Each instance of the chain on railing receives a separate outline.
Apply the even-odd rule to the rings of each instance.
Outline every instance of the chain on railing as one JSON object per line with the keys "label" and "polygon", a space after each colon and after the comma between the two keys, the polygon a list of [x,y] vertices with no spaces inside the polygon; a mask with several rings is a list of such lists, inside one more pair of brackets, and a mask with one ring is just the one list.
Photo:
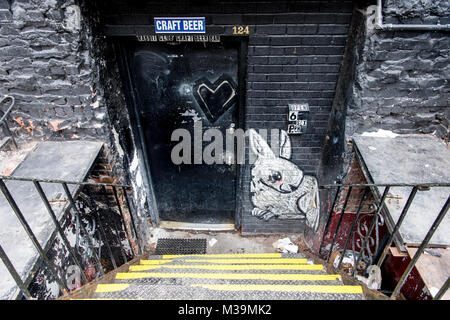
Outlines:
{"label": "chain on railing", "polygon": [[[344,190],[347,189],[345,196],[336,226],[329,235],[333,237],[326,257],[327,263],[329,261],[337,240],[337,236],[340,230],[344,214],[348,204],[352,191],[356,188],[364,188],[363,194],[359,202],[358,208],[346,239],[345,244],[338,262],[337,269],[340,269],[349,245],[352,241],[352,256],[354,264],[352,276],[356,278],[358,270],[363,274],[367,271],[369,266],[373,264],[379,269],[383,263],[392,244],[397,237],[400,228],[407,215],[410,206],[418,191],[429,190],[434,187],[450,187],[449,183],[396,184],[364,184],[342,184],[326,185],[320,186],[320,190],[330,190],[334,191],[334,199],[329,209],[324,231],[317,254],[320,256],[324,247],[325,240],[330,231],[330,226],[333,219],[333,212],[338,212],[337,208],[338,199],[344,199],[342,196]],[[388,194],[392,187],[413,187],[397,221],[391,232],[388,232],[389,236],[380,249],[379,245],[379,232],[378,228],[384,225],[385,217],[383,211],[383,207]],[[446,201],[415,254],[406,268],[391,295],[390,299],[396,299],[409,274],[424,251],[436,230],[448,211],[450,204],[450,196],[448,196]],[[384,191],[376,207],[370,226],[361,227],[360,222],[361,211],[369,193],[372,187],[384,187]],[[433,299],[440,299],[445,293],[449,286],[449,280],[447,280]],[[365,261],[364,267],[360,267],[361,260]],[[375,240],[371,236],[375,230]],[[357,248],[359,246],[359,252],[355,250],[355,242]],[[360,231],[364,229],[365,235]],[[371,250],[372,245],[376,248]],[[355,240],[358,234],[359,239]]]}
{"label": "chain on railing", "polygon": [[[71,181],[27,178],[0,175],[0,189],[6,200],[39,254],[40,261],[45,263],[52,276],[58,284],[61,294],[65,295],[70,291],[67,284],[58,274],[56,264],[48,257],[48,251],[42,247],[33,231],[11,193],[5,181],[9,180],[27,182],[32,183],[56,228],[55,232],[59,235],[70,257],[81,272],[81,279],[84,285],[89,282],[85,274],[83,266],[79,258],[80,252],[77,247],[82,247],[85,256],[81,256],[83,261],[89,261],[93,256],[98,270],[97,277],[104,274],[101,258],[101,244],[105,245],[111,262],[114,269],[119,266],[114,255],[107,233],[109,229],[111,237],[115,237],[115,241],[118,242],[123,263],[129,262],[121,237],[121,231],[125,234],[133,258],[143,253],[138,233],[136,227],[134,215],[128,193],[131,187],[127,185],[104,183],[78,182]],[[42,187],[41,183],[51,183],[61,185],[68,202],[67,206],[63,209],[62,222],[67,213],[72,213],[76,223],[76,244],[72,246],[66,236],[47,196]],[[0,243],[0,257],[9,272],[23,295],[24,299],[33,299],[29,289],[22,279]],[[100,229],[98,239],[100,239],[97,252],[94,242],[95,226],[93,226],[91,233],[82,223],[83,216],[87,211]],[[89,188],[102,189],[99,194],[104,198],[99,201],[95,199],[95,192],[89,194]],[[75,195],[69,190],[69,185],[76,185],[84,189]],[[87,245],[83,248],[79,240],[79,230],[87,238]],[[133,234],[137,244],[134,247],[131,241]],[[115,201],[111,202],[109,198],[110,194]],[[130,218],[128,225],[126,217]],[[129,212],[126,215],[124,208]],[[105,224],[109,227],[107,230]],[[108,217],[105,213],[109,213]]]}
{"label": "chain on railing", "polygon": [[1,131],[2,129],[4,138],[0,138],[0,149],[8,143],[11,142],[16,150],[18,149],[18,146],[10,129],[7,122],[7,119],[15,104],[15,98],[7,95],[0,99],[0,105],[2,105],[5,101],[10,100],[11,102],[10,106],[9,106],[5,112],[4,112],[0,110],[0,129]]}

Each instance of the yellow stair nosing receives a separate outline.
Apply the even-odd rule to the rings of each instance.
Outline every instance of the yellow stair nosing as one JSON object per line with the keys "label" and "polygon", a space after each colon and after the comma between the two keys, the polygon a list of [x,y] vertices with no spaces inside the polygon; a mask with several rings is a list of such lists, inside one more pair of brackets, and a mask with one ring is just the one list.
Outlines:
{"label": "yellow stair nosing", "polygon": [[141,259],[140,262],[140,264],[151,265],[155,264],[156,265],[160,264],[164,264],[172,262],[174,260],[147,260]]}
{"label": "yellow stair nosing", "polygon": [[345,293],[362,294],[363,292],[361,286],[339,285],[275,285],[241,284],[192,284],[189,286],[196,287],[201,287],[207,289],[216,290],[239,291],[276,291],[305,292],[328,293]]}
{"label": "yellow stair nosing", "polygon": [[323,266],[319,264],[256,264],[242,264],[238,265],[234,264],[203,265],[169,265],[135,265],[129,267],[129,271],[142,271],[153,270],[162,268],[171,269],[194,269],[217,270],[323,270]]}
{"label": "yellow stair nosing", "polygon": [[283,254],[279,253],[240,253],[242,254],[236,253],[238,254],[194,254],[188,255],[190,254],[176,255],[163,255],[162,258],[165,259],[170,259],[188,257],[202,257],[209,258],[207,257],[216,258],[220,258],[218,257],[227,258],[236,258],[240,257],[253,258],[281,258]]}
{"label": "yellow stair nosing", "polygon": [[140,265],[153,264],[164,264],[169,263],[174,261],[191,262],[202,262],[222,264],[242,264],[246,263],[257,264],[261,263],[262,264],[276,263],[297,264],[307,264],[307,258],[279,258],[263,259],[265,258],[257,259],[251,259],[243,258],[241,259],[190,259],[168,260],[140,260]]}
{"label": "yellow stair nosing", "polygon": [[95,292],[98,293],[112,292],[121,291],[129,287],[129,284],[127,283],[109,283],[105,284],[98,284],[96,288]]}
{"label": "yellow stair nosing", "polygon": [[154,278],[184,278],[207,279],[247,280],[268,280],[283,281],[307,280],[311,281],[330,280],[339,280],[342,278],[338,275],[322,274],[279,274],[257,273],[177,273],[179,272],[172,273],[150,272],[130,272],[126,273],[117,273],[115,278],[120,280],[131,279]]}

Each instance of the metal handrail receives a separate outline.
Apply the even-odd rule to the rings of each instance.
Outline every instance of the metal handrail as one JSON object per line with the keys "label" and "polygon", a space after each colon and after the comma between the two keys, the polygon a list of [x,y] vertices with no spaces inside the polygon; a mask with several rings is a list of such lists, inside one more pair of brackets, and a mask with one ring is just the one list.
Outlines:
{"label": "metal handrail", "polygon": [[[333,202],[329,210],[327,220],[318,251],[319,256],[324,245],[326,236],[328,234],[332,219],[333,211],[338,201],[339,196],[344,187],[348,187],[346,194],[345,199],[333,236],[330,249],[327,255],[327,262],[329,262],[330,257],[336,242],[337,235],[340,228],[342,219],[350,197],[351,192],[354,187],[364,187],[365,190],[359,204],[355,219],[352,224],[350,231],[345,242],[345,247],[338,264],[337,269],[340,267],[349,243],[354,237],[357,231],[354,229],[364,203],[367,199],[368,187],[386,187],[380,200],[377,205],[373,220],[365,237],[361,238],[362,242],[357,257],[353,256],[355,264],[352,276],[356,277],[357,271],[364,249],[367,245],[371,234],[377,223],[378,216],[381,211],[388,192],[391,187],[413,187],[411,192],[398,220],[383,248],[379,248],[379,257],[375,265],[380,268],[387,254],[388,250],[397,234],[407,214],[411,204],[417,192],[421,190],[428,190],[432,187],[450,187],[450,183],[426,183],[414,184],[410,183],[406,184],[401,183],[391,184],[362,183],[360,184],[345,184],[323,185],[318,187],[321,189],[337,189]],[[436,219],[430,228],[414,256],[403,273],[394,290],[391,295],[391,299],[395,299],[399,294],[401,289],[410,273],[429,242],[432,236],[444,218],[448,211],[450,206],[450,195],[441,209]],[[443,295],[449,286],[448,280],[439,291],[439,298]]]}
{"label": "metal handrail", "polygon": [[319,189],[330,189],[338,187],[393,187],[413,187],[417,186],[420,190],[421,188],[436,187],[450,187],[450,183],[444,183],[436,182],[434,183],[366,183],[344,184],[333,184],[319,185]]}
{"label": "metal handrail", "polygon": [[107,183],[91,182],[67,181],[69,180],[48,179],[36,178],[21,177],[13,176],[8,176],[0,175],[0,180],[7,180],[28,181],[33,182],[38,181],[36,182],[50,183],[71,184],[85,186],[83,185],[97,186],[102,187],[100,186],[105,186],[121,188],[132,188],[130,185],[122,184]]}
{"label": "metal handrail", "polygon": [[[121,226],[119,227],[115,221],[112,221],[112,226],[117,238],[121,229],[126,234],[132,255],[136,256],[143,253],[139,237],[134,220],[127,190],[132,189],[130,185],[107,183],[84,182],[44,179],[8,176],[4,176],[0,175],[0,189],[18,219],[37,250],[41,261],[44,261],[60,288],[61,294],[68,294],[68,289],[67,284],[58,275],[56,266],[49,258],[47,253],[48,249],[41,247],[34,233],[4,181],[5,180],[32,182],[49,214],[56,227],[56,231],[60,236],[68,250],[69,255],[79,268],[81,265],[67,239],[54,213],[49,201],[42,188],[40,183],[49,183],[60,184],[63,188],[69,204],[65,210],[73,210],[73,214],[79,221],[81,218],[81,212],[69,189],[68,185],[73,184],[83,186],[100,187],[108,208],[117,207]],[[3,249],[0,245],[0,257],[22,293],[24,298],[29,299],[33,299],[28,291],[27,284],[23,282],[15,268]],[[115,260],[110,246],[106,238],[106,234],[100,218],[100,213],[94,210],[101,232],[102,241],[105,245],[114,268],[118,267]],[[103,271],[99,256],[94,249],[92,236],[81,223],[80,227],[88,242],[88,246],[94,251],[94,256],[101,276]],[[137,248],[133,248],[130,241],[131,236],[126,226],[124,212],[122,206],[125,205],[128,211],[130,220],[130,231],[134,234],[137,241]],[[115,203],[110,204],[106,191],[106,187],[112,188]],[[127,260],[121,240],[117,239],[119,244],[124,264]],[[116,189],[120,188],[125,199],[125,201],[121,203]],[[87,285],[87,280],[83,272],[82,277],[83,283]]]}

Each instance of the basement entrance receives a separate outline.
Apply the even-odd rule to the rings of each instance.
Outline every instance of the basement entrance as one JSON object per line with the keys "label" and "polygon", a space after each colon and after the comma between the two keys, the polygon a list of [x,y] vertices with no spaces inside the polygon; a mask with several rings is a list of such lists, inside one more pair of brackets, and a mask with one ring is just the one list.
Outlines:
{"label": "basement entrance", "polygon": [[[164,221],[172,221],[188,223],[226,224],[235,223],[236,202],[237,164],[227,162],[225,132],[239,128],[239,81],[238,76],[240,48],[240,42],[164,43],[129,41],[123,47],[126,54],[127,74],[134,92],[135,106],[143,130],[141,142],[146,145],[153,187],[160,219]],[[203,133],[209,129],[219,130],[223,137],[222,164],[193,161],[215,138],[211,138],[202,142]],[[173,132],[177,129],[187,130],[190,134],[189,151],[184,150],[175,154],[186,156],[185,152],[190,153],[190,163],[175,164],[171,156],[173,148],[185,140],[178,135],[172,139]]]}

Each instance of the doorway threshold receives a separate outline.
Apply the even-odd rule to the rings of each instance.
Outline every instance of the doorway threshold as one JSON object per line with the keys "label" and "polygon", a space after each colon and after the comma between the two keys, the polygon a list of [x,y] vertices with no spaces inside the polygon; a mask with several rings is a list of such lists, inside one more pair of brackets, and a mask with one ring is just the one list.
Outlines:
{"label": "doorway threshold", "polygon": [[232,223],[220,223],[216,224],[198,223],[177,222],[175,221],[160,221],[159,227],[164,229],[179,230],[183,230],[206,231],[235,231],[235,225]]}

